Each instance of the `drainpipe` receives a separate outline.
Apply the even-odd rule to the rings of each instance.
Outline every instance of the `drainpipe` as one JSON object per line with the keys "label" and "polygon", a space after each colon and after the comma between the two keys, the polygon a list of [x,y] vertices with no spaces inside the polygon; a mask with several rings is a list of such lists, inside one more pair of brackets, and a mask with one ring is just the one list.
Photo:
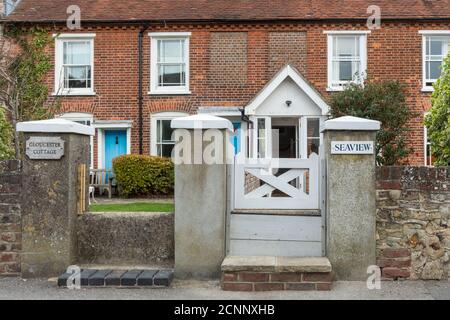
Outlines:
{"label": "drainpipe", "polygon": [[143,36],[145,32],[149,27],[149,25],[144,25],[139,32],[138,39],[138,119],[139,141],[139,154],[143,155],[143,98],[144,100],[143,93]]}
{"label": "drainpipe", "polygon": [[[247,146],[251,146],[250,145],[250,136],[248,133],[250,129],[254,129],[254,124],[245,113],[245,108],[240,108],[239,110],[241,113],[241,120],[247,123],[248,124],[247,137],[247,142],[246,140]],[[250,150],[248,150],[248,154],[251,155]],[[250,149],[249,147],[247,148]]]}
{"label": "drainpipe", "polygon": [[253,123],[245,113],[245,108],[240,108],[239,110],[241,113],[241,120],[251,125],[252,129],[253,127]]}

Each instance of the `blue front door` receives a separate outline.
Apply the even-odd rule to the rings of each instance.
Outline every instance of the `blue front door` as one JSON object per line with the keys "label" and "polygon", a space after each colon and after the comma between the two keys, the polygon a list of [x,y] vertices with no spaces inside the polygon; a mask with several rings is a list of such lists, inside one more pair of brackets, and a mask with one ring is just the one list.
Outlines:
{"label": "blue front door", "polygon": [[241,122],[233,122],[233,127],[234,131],[233,132],[230,136],[231,142],[232,143],[234,147],[235,155],[236,155],[240,152],[241,146]]}
{"label": "blue front door", "polygon": [[127,154],[127,134],[126,130],[105,130],[105,169],[112,170],[112,163],[113,159],[119,156]]}

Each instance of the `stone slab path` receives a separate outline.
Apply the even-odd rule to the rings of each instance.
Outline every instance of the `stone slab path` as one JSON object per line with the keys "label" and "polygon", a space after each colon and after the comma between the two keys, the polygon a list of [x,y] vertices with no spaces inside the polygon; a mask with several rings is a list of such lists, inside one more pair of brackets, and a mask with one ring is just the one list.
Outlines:
{"label": "stone slab path", "polygon": [[161,299],[210,300],[257,299],[280,299],[313,300],[329,299],[336,300],[344,299],[357,300],[375,300],[384,299],[407,300],[450,300],[450,281],[417,281],[383,282],[381,290],[368,290],[365,282],[334,282],[333,290],[325,292],[312,291],[308,292],[226,292],[220,290],[219,281],[182,281],[174,280],[169,288],[148,289],[106,288],[71,290],[58,288],[56,281],[50,282],[46,280],[24,280],[17,278],[0,278],[0,299],[30,299],[35,300],[56,299],[71,300],[104,299],[161,300]]}

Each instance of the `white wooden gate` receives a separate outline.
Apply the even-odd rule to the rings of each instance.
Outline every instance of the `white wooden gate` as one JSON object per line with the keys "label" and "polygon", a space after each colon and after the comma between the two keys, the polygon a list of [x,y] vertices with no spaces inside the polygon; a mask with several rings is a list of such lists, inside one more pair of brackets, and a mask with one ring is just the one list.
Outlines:
{"label": "white wooden gate", "polygon": [[234,193],[235,209],[288,209],[292,210],[307,209],[319,209],[319,158],[317,154],[313,153],[309,159],[252,159],[236,158],[235,169]]}

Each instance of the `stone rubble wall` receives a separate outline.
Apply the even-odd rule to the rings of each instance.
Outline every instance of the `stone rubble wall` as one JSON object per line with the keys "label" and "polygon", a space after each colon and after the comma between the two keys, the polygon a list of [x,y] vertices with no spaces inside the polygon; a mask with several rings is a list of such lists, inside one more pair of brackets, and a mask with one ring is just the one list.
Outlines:
{"label": "stone rubble wall", "polygon": [[77,226],[78,250],[78,263],[83,264],[110,265],[153,265],[163,267],[172,267],[174,258],[174,213],[167,213],[115,212],[111,213],[87,213],[79,217]]}
{"label": "stone rubble wall", "polygon": [[439,168],[425,167],[392,167],[377,167],[377,264],[382,268],[382,275],[383,279],[439,280],[450,279],[450,167]]}
{"label": "stone rubble wall", "polygon": [[21,165],[20,161],[14,160],[0,161],[0,276],[16,276],[20,275],[20,252],[22,248],[21,225],[21,209],[19,192],[21,187]]}

